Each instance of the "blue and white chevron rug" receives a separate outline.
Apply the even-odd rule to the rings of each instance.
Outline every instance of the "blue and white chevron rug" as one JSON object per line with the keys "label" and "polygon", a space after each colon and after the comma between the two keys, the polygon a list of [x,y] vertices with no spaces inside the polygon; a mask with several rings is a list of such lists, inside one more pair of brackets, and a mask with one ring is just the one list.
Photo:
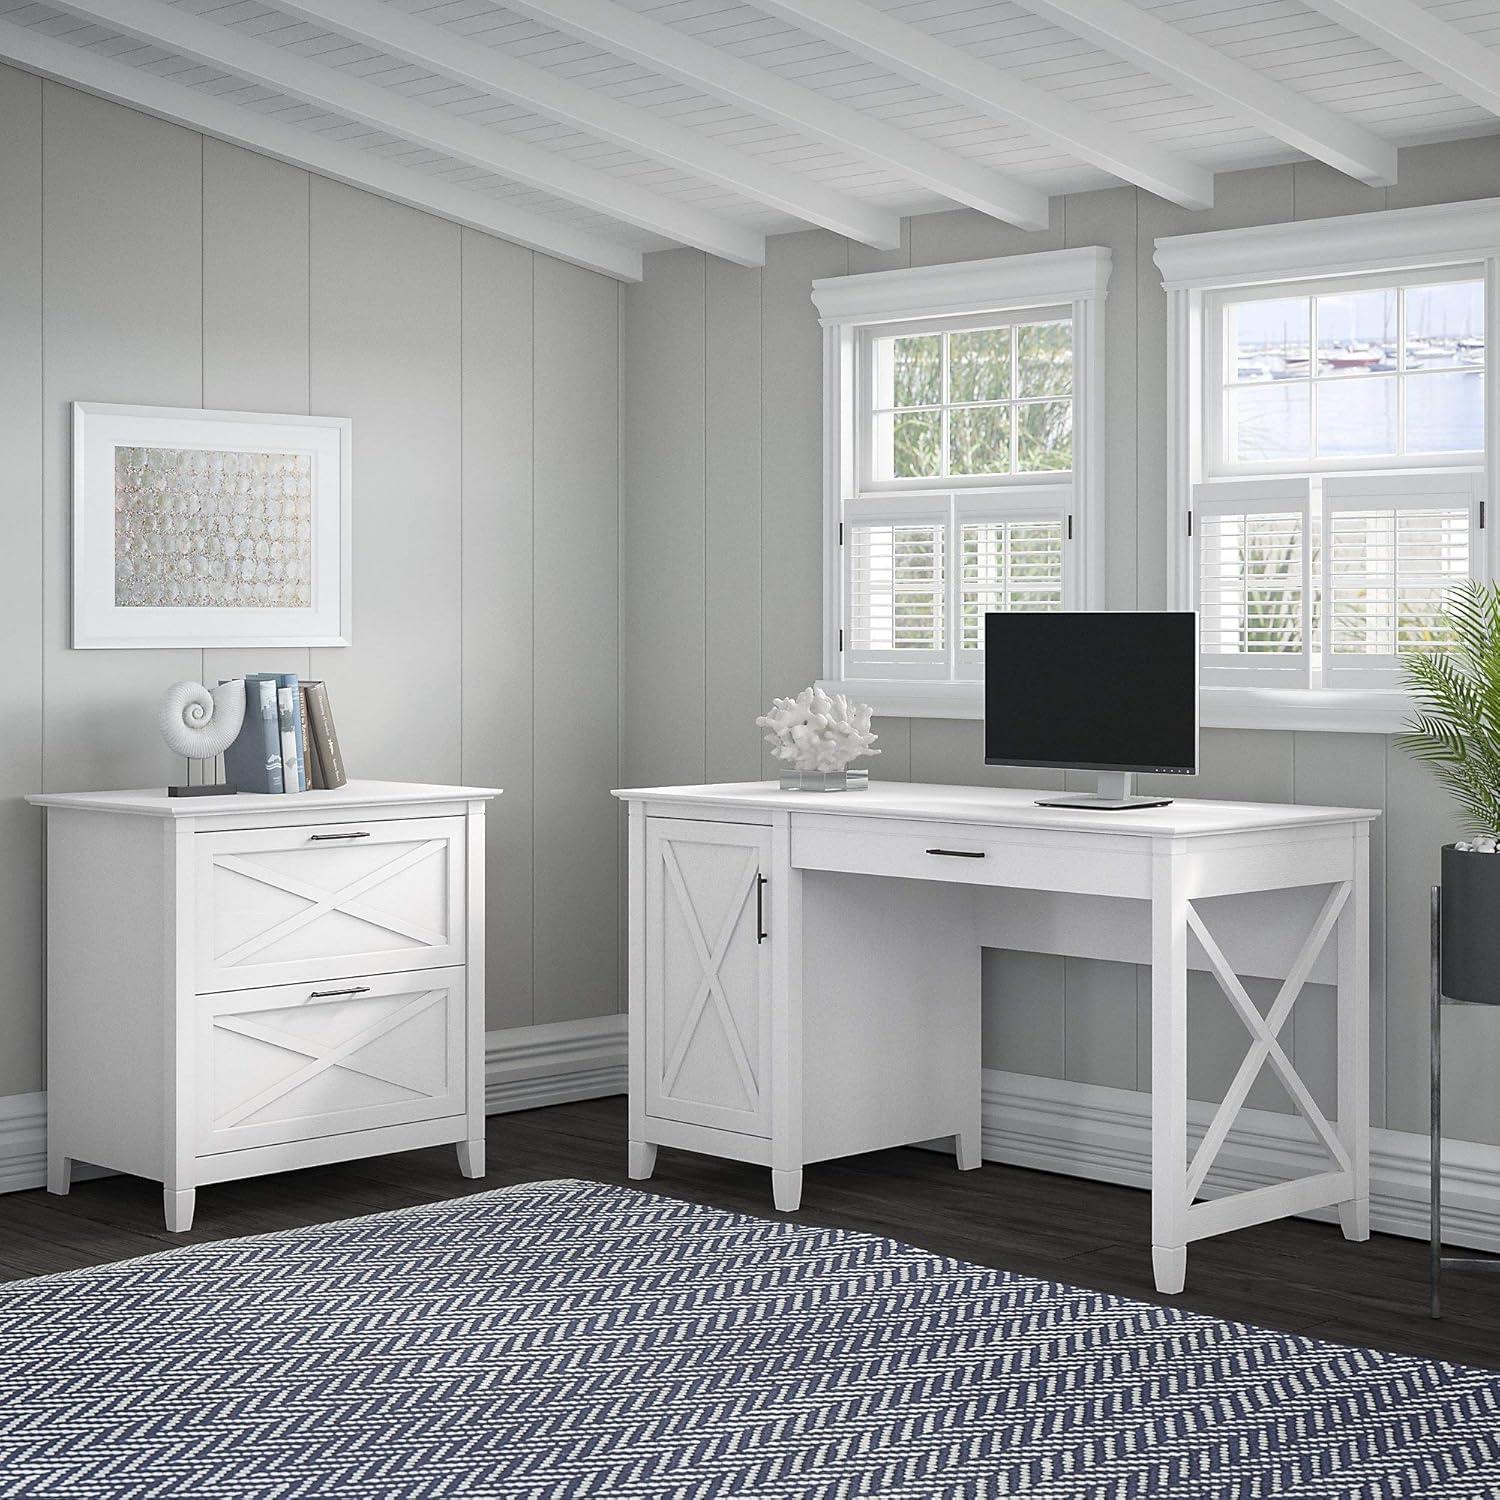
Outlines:
{"label": "blue and white chevron rug", "polygon": [[1324,1343],[981,1268],[866,1235],[750,1218],[606,1185],[571,1181],[527,1185],[351,1221],[215,1244],[0,1287],[0,1494],[31,1497],[267,1497],[716,1496],[1469,1497],[1500,1495],[1500,1375]]}

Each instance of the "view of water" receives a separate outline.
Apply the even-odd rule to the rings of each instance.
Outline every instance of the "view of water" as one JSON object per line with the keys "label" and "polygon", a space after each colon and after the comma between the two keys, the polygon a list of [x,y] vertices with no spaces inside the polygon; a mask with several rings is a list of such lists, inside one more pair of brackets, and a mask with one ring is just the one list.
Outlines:
{"label": "view of water", "polygon": [[[1305,380],[1272,380],[1232,388],[1229,394],[1229,451],[1244,462],[1329,457],[1447,454],[1482,450],[1484,433],[1484,375],[1479,369],[1463,369],[1396,376],[1366,375]],[[1405,387],[1405,442],[1398,448],[1399,383]]]}
{"label": "view of water", "polygon": [[1234,302],[1226,308],[1228,453],[1242,462],[1477,452],[1483,448],[1485,336],[1482,281],[1475,280],[1312,295],[1283,296]]}

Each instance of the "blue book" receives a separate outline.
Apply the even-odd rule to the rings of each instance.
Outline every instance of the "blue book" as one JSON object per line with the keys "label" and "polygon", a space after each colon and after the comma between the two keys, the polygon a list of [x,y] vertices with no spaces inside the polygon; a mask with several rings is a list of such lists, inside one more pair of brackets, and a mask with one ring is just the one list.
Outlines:
{"label": "blue book", "polygon": [[245,719],[239,735],[224,754],[226,779],[238,792],[261,793],[280,793],[283,789],[276,676],[268,674],[255,674],[245,678],[247,701]]}
{"label": "blue book", "polygon": [[292,694],[292,718],[295,742],[295,786],[290,774],[286,778],[287,788],[305,792],[308,788],[307,763],[302,720],[300,709],[301,698],[299,678],[295,673],[280,674],[277,680],[279,687],[290,689]]}

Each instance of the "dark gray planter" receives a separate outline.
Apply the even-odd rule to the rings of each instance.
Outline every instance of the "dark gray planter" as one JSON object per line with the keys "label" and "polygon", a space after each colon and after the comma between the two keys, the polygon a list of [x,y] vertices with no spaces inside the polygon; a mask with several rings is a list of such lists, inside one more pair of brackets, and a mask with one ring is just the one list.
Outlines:
{"label": "dark gray planter", "polygon": [[1500,855],[1460,851],[1452,844],[1441,850],[1442,949],[1441,992],[1450,1000],[1481,1004],[1500,1004]]}

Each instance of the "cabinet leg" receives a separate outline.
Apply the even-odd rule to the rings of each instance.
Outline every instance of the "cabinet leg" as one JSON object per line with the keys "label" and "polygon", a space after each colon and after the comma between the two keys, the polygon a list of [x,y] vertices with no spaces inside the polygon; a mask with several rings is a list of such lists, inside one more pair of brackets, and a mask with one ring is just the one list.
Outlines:
{"label": "cabinet leg", "polygon": [[49,1193],[57,1195],[66,1195],[70,1192],[72,1159],[59,1151],[55,1152],[49,1149],[47,1159],[47,1189]]}
{"label": "cabinet leg", "polygon": [[657,1144],[639,1140],[630,1140],[628,1144],[628,1177],[633,1180],[646,1180],[653,1176],[658,1150]]}
{"label": "cabinet leg", "polygon": [[1369,1203],[1368,1196],[1338,1205],[1338,1213],[1343,1235],[1346,1240],[1357,1242],[1367,1241],[1370,1236]]}
{"label": "cabinet leg", "polygon": [[478,1179],[485,1177],[486,1165],[486,1142],[484,1136],[457,1142],[457,1155],[460,1172],[465,1178]]}
{"label": "cabinet leg", "polygon": [[163,1197],[165,1224],[168,1231],[175,1233],[186,1233],[191,1229],[195,1210],[196,1190],[191,1188],[179,1190],[164,1188]]}
{"label": "cabinet leg", "polygon": [[1171,1247],[1153,1246],[1152,1253],[1154,1277],[1156,1289],[1161,1295],[1177,1295],[1184,1289],[1187,1254],[1187,1246]]}
{"label": "cabinet leg", "polygon": [[790,1170],[772,1169],[773,1202],[778,1211],[789,1213],[797,1211],[801,1200],[803,1174],[801,1169]]}
{"label": "cabinet leg", "polygon": [[981,1137],[979,1127],[959,1132],[954,1136],[957,1166],[960,1171],[967,1171],[979,1168],[982,1164]]}

